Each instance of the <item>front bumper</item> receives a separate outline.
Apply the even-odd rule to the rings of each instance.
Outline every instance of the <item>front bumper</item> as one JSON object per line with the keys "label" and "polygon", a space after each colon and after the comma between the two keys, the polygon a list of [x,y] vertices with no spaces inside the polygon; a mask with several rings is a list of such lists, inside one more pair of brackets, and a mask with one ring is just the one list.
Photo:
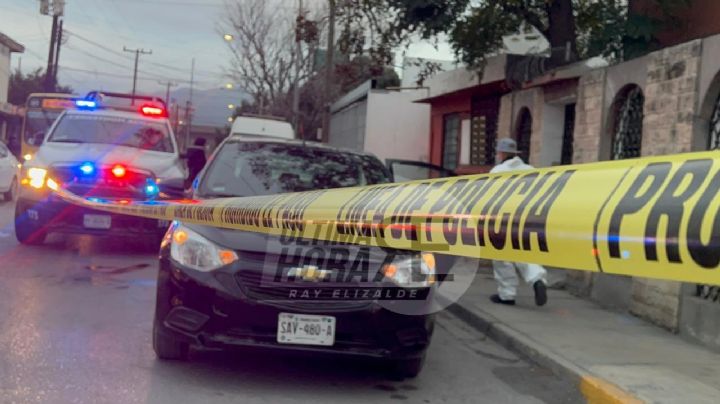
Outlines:
{"label": "front bumper", "polygon": [[[390,310],[387,302],[380,304],[374,301],[334,301],[320,302],[278,301],[263,301],[250,298],[243,290],[243,286],[232,272],[238,268],[210,273],[199,273],[195,271],[185,271],[170,259],[165,252],[161,254],[155,324],[158,332],[186,342],[195,347],[210,349],[220,349],[236,347],[258,347],[282,350],[333,353],[395,359],[408,359],[422,356],[430,343],[434,325],[434,317],[430,315],[403,315]],[[336,320],[335,341],[332,346],[295,345],[277,343],[278,317],[280,313],[308,314],[333,316]]]}
{"label": "front bumper", "polygon": [[[42,228],[45,232],[85,234],[115,236],[142,235],[154,235],[163,234],[167,229],[169,222],[104,212],[70,204],[51,195],[46,195],[42,198],[27,198],[27,192],[23,192],[17,201],[16,211],[26,216],[24,221],[36,228]],[[97,215],[109,217],[110,223],[110,228],[96,228],[88,227],[85,222],[85,215]]]}

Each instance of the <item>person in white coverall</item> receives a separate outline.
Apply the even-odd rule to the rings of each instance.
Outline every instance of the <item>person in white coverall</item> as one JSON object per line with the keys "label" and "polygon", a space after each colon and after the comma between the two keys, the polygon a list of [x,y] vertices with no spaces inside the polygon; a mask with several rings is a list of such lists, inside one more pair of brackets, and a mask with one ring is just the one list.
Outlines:
{"label": "person in white coverall", "polygon": [[[515,263],[507,261],[493,261],[494,276],[498,284],[498,293],[491,296],[490,301],[499,304],[514,305],[517,288],[519,282],[518,271],[526,283],[534,285],[535,301],[538,306],[546,305],[547,299],[546,280],[547,272],[541,265],[535,264]],[[496,159],[499,163],[489,172],[496,173],[512,172],[532,169],[533,167],[525,163],[518,155],[517,144],[513,139],[505,138],[499,140],[496,149]]]}

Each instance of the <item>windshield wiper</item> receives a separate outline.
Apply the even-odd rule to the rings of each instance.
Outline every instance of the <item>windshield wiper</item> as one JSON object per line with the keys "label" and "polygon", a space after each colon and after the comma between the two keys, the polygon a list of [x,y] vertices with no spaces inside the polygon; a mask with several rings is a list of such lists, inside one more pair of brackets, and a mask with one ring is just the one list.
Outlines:
{"label": "windshield wiper", "polygon": [[50,142],[67,143],[84,143],[84,140],[76,139],[51,139]]}
{"label": "windshield wiper", "polygon": [[227,193],[207,193],[209,194],[205,194],[201,195],[201,197],[206,198],[229,198],[240,197],[244,197],[244,195],[233,194]]}

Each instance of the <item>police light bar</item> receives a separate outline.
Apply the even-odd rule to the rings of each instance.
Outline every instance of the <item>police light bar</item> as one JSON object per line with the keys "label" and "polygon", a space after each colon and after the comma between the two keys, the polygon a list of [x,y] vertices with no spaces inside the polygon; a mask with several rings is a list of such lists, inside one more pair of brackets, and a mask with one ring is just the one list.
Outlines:
{"label": "police light bar", "polygon": [[81,100],[75,100],[75,104],[78,109],[95,109],[97,106],[97,102],[92,100],[79,99]]}
{"label": "police light bar", "polygon": [[158,117],[167,117],[167,111],[163,108],[156,106],[148,105],[144,105],[140,108],[140,112],[145,116]]}

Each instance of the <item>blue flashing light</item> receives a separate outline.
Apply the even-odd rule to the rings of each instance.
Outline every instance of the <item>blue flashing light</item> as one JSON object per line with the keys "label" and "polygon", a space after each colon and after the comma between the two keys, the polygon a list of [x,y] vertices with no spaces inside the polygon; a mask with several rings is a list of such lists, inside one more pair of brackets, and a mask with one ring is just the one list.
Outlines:
{"label": "blue flashing light", "polygon": [[77,100],[76,99],[75,104],[78,109],[87,109],[92,110],[96,108],[97,108],[97,102],[92,100]]}
{"label": "blue flashing light", "polygon": [[148,197],[154,197],[158,195],[159,193],[159,188],[155,181],[151,179],[148,179],[145,188],[145,192]]}
{"label": "blue flashing light", "polygon": [[95,171],[95,167],[92,163],[88,162],[84,162],[80,167],[80,171],[85,175],[92,175]]}

